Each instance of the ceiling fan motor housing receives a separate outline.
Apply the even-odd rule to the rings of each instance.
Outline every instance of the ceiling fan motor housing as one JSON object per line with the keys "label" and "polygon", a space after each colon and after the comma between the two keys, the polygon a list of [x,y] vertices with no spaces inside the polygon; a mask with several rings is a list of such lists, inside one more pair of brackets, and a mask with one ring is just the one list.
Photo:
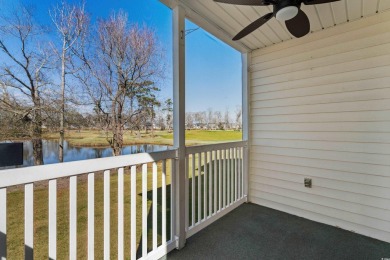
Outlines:
{"label": "ceiling fan motor housing", "polygon": [[300,1],[302,0],[281,0],[277,2],[273,5],[273,13],[275,17],[275,18],[279,18],[277,16],[278,12],[282,10],[283,9],[291,7],[297,7],[299,10],[302,2]]}

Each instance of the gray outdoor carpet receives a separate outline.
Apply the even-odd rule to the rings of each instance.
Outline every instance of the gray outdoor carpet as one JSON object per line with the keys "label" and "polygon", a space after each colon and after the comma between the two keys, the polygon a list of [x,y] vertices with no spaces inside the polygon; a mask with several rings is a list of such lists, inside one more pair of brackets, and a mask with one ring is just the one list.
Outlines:
{"label": "gray outdoor carpet", "polygon": [[334,260],[339,259],[371,259],[375,260],[390,259],[390,244],[327,225],[318,223],[268,208],[252,204],[244,204],[187,240],[186,246],[181,251],[175,250],[163,258],[168,260],[175,259],[286,259],[313,259],[317,260],[324,259]]}

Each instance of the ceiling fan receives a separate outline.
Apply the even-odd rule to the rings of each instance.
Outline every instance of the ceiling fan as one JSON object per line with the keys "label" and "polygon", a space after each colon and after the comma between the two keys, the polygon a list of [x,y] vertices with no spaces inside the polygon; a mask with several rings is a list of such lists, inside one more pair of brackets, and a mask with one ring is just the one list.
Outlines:
{"label": "ceiling fan", "polygon": [[230,4],[241,5],[264,6],[273,5],[273,12],[265,15],[255,21],[246,27],[236,35],[233,39],[234,41],[239,40],[246,36],[257,29],[263,25],[274,16],[278,20],[285,23],[288,30],[295,37],[299,38],[304,36],[310,32],[310,22],[307,16],[300,8],[302,3],[306,5],[311,5],[322,4],[339,1],[341,0],[213,0],[216,2]]}

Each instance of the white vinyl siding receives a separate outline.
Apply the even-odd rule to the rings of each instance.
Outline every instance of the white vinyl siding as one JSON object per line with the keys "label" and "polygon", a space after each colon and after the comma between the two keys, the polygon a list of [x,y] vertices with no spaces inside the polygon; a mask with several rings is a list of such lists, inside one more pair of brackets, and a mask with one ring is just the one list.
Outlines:
{"label": "white vinyl siding", "polygon": [[[249,198],[251,202],[338,227],[385,241],[390,242],[390,12],[384,12],[366,18],[336,26],[304,37],[257,50],[252,53],[250,100],[250,159]],[[312,178],[314,186],[310,189],[304,187],[304,178]],[[373,12],[364,8],[364,12]]]}

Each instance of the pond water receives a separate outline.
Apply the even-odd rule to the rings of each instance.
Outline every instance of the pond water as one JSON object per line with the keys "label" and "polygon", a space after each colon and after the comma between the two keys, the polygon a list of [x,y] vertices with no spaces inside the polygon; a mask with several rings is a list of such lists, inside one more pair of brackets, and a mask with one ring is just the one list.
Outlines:
{"label": "pond water", "polygon": [[[77,147],[72,146],[68,142],[64,142],[64,162],[92,159],[99,158],[108,157],[112,156],[112,149],[110,148]],[[58,155],[59,146],[59,142],[55,140],[43,140],[43,150],[44,164],[51,164],[59,162]],[[169,150],[171,148],[170,146],[158,145],[142,144],[144,145],[138,145],[124,146],[122,150],[122,155],[141,153],[148,152],[146,153],[153,152]],[[25,141],[23,147],[23,161],[24,161],[23,165],[24,167],[33,165],[33,152],[32,145],[31,141]]]}

